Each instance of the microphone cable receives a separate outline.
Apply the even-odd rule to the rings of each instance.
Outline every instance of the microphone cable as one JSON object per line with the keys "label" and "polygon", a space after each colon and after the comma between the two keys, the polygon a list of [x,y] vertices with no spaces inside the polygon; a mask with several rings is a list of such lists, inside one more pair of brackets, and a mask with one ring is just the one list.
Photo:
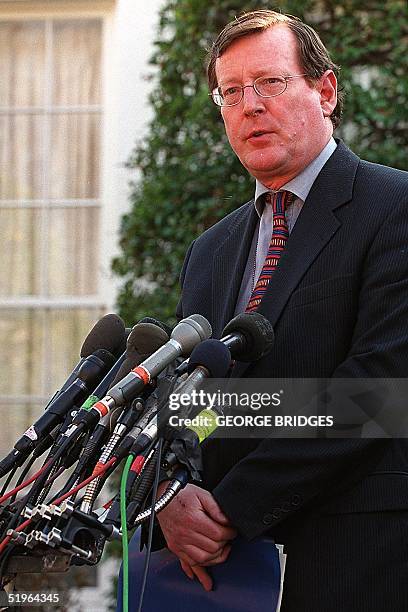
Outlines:
{"label": "microphone cable", "polygon": [[[36,460],[36,456],[31,456],[33,457],[30,457],[23,469],[17,481],[16,482],[16,487],[17,487],[23,483],[28,473]],[[15,501],[16,495],[15,493],[11,500],[11,504]]]}
{"label": "microphone cable", "polygon": [[[163,436],[160,436],[157,443],[156,450],[150,461],[155,463],[155,474],[153,484],[151,513],[149,521],[148,538],[146,548],[146,553],[139,598],[137,612],[142,612],[143,600],[147,582],[147,578],[150,562],[153,537],[154,524],[156,515],[155,508],[157,497],[157,493],[160,477],[161,462],[164,444]],[[164,397],[160,403],[158,409],[158,415],[168,403],[168,398],[173,392],[176,386],[178,378],[177,375],[172,377],[171,381],[167,390],[167,397]],[[127,608],[122,611],[127,612],[128,608]],[[123,576],[125,576],[123,569],[122,571]],[[166,442],[165,447],[169,444]]]}
{"label": "microphone cable", "polygon": [[147,581],[147,576],[150,563],[155,517],[156,516],[155,509],[155,505],[157,497],[157,493],[160,476],[160,472],[163,444],[163,438],[159,438],[156,451],[157,455],[155,479],[153,484],[152,501],[152,509],[149,522],[149,526],[147,546],[145,561],[143,572],[142,582],[139,599],[138,612],[142,611],[143,600]]}
{"label": "microphone cable", "polygon": [[21,483],[13,489],[7,493],[3,495],[0,499],[0,504],[17,494],[21,490],[25,488],[35,481],[39,477],[41,476],[50,465],[52,461],[48,461],[50,462],[44,464],[36,473],[27,480]]}
{"label": "microphone cable", "polygon": [[[134,484],[134,488],[139,489],[140,486],[144,491],[142,484],[147,485],[146,492],[150,487],[149,482],[152,466],[155,471],[153,482],[152,503],[153,505],[150,518],[147,547],[138,607],[138,612],[141,612],[142,607],[148,572],[150,562],[155,514],[154,506],[156,502],[157,492],[160,476],[161,461],[163,449],[163,440],[161,436],[158,440],[153,440],[146,451],[146,463],[141,467],[141,471],[139,477]],[[122,612],[128,612],[129,582],[128,549],[127,510],[127,482],[129,475],[130,469],[136,458],[134,455],[130,455],[127,460],[122,475],[120,491],[120,512],[122,536]],[[173,391],[177,384],[178,376],[173,374],[168,381],[166,392],[159,403],[157,411],[158,415],[168,402],[168,397]],[[156,446],[156,450],[149,460],[150,450]],[[151,469],[147,470],[148,474],[144,473],[147,466]],[[145,483],[142,482],[146,479]]]}
{"label": "microphone cable", "polygon": [[18,466],[16,466],[9,474],[4,484],[0,493],[0,496],[2,496],[6,493],[11,481],[16,473]]}
{"label": "microphone cable", "polygon": [[130,454],[126,461],[122,474],[120,486],[120,510],[122,539],[122,612],[128,612],[128,587],[129,583],[128,568],[129,555],[128,552],[128,536],[126,510],[126,484],[130,469],[133,462],[133,458]]}

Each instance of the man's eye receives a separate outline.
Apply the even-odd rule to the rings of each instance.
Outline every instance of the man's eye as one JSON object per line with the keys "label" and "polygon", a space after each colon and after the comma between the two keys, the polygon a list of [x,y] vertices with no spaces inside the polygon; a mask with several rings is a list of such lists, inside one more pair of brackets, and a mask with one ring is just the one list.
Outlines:
{"label": "man's eye", "polygon": [[272,85],[275,84],[280,83],[282,79],[278,77],[268,77],[261,80],[262,85],[263,84],[267,84],[265,85],[272,84]]}
{"label": "man's eye", "polygon": [[234,95],[238,92],[239,92],[240,88],[239,86],[233,86],[222,90],[222,93],[223,97],[226,97]]}

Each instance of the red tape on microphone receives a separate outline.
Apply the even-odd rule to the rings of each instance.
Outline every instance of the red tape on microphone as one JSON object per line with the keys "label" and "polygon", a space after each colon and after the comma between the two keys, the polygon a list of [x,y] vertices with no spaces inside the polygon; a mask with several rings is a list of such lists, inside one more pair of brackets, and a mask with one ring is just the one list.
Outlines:
{"label": "red tape on microphone", "polygon": [[149,384],[151,379],[150,374],[143,366],[137,366],[131,371],[133,372],[139,376],[145,385]]}
{"label": "red tape on microphone", "polygon": [[108,405],[102,400],[100,400],[92,406],[92,409],[94,409],[98,411],[102,419],[106,414],[108,414],[110,410],[110,409]]}

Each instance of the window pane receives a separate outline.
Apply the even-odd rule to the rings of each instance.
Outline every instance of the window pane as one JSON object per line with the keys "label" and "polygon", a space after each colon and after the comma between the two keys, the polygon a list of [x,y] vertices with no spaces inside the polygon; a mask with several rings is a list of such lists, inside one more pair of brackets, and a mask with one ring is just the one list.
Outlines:
{"label": "window pane", "polygon": [[5,115],[0,117],[0,199],[39,199],[43,197],[43,190],[42,185],[44,160],[43,162],[44,149],[42,138],[44,118],[33,115]]}
{"label": "window pane", "polygon": [[101,68],[101,22],[94,20],[74,21],[55,21],[53,25],[54,29],[54,73],[53,104],[58,106],[100,104]]}
{"label": "window pane", "polygon": [[40,258],[41,243],[41,211],[37,209],[0,209],[0,225],[2,233],[2,238],[0,242],[0,296],[34,295],[40,293]]}
{"label": "window pane", "polygon": [[10,406],[6,403],[3,403],[0,398],[0,416],[1,420],[0,437],[0,457],[2,458],[11,451],[15,443],[28,428],[43,412],[45,406],[33,404],[32,405],[22,404],[14,404]]}
{"label": "window pane", "polygon": [[99,196],[100,150],[100,136],[101,118],[99,114],[89,114],[71,115],[65,114],[52,117],[51,138],[51,146],[52,156],[50,166],[50,197],[54,199],[78,198],[93,199]]}
{"label": "window pane", "polygon": [[[69,310],[51,310],[41,309],[1,310],[0,323],[0,337],[3,347],[0,353],[0,395],[28,395],[45,396],[49,399],[62,385],[80,358],[80,352],[83,342],[95,323],[104,313],[99,309],[78,309]],[[48,353],[44,357],[44,350]],[[44,388],[43,381],[47,384]]]}
{"label": "window pane", "polygon": [[96,269],[97,269],[99,242],[99,209],[95,207],[81,208],[78,204],[78,208],[60,209],[56,208],[50,211],[49,241],[48,259],[49,263],[49,281],[48,286],[50,295],[96,295],[98,290]]}
{"label": "window pane", "polygon": [[44,79],[45,57],[45,24],[37,22],[2,22],[0,26],[0,73],[1,77],[0,98],[0,106],[17,107],[40,106],[44,104]]}
{"label": "window pane", "polygon": [[53,392],[62,385],[75,365],[79,360],[81,347],[87,335],[95,323],[103,314],[99,309],[88,310],[86,309],[77,309],[73,310],[55,310],[47,312],[47,318],[48,328],[50,332],[50,347],[51,352],[47,374],[47,385],[50,392]]}
{"label": "window pane", "polygon": [[44,335],[44,320],[43,313],[37,310],[23,309],[21,310],[0,310],[0,338],[2,347],[0,351],[0,395],[42,395]]}

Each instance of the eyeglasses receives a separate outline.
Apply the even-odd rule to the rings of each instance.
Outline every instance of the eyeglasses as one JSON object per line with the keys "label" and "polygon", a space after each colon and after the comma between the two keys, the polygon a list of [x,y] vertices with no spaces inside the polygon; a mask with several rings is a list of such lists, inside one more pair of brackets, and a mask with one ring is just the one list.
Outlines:
{"label": "eyeglasses", "polygon": [[255,80],[252,85],[233,85],[217,87],[209,94],[216,105],[221,107],[238,105],[244,97],[244,89],[251,86],[259,96],[266,98],[274,97],[282,94],[287,88],[289,79],[307,76],[307,74],[300,74],[289,76],[274,76],[260,77]]}

